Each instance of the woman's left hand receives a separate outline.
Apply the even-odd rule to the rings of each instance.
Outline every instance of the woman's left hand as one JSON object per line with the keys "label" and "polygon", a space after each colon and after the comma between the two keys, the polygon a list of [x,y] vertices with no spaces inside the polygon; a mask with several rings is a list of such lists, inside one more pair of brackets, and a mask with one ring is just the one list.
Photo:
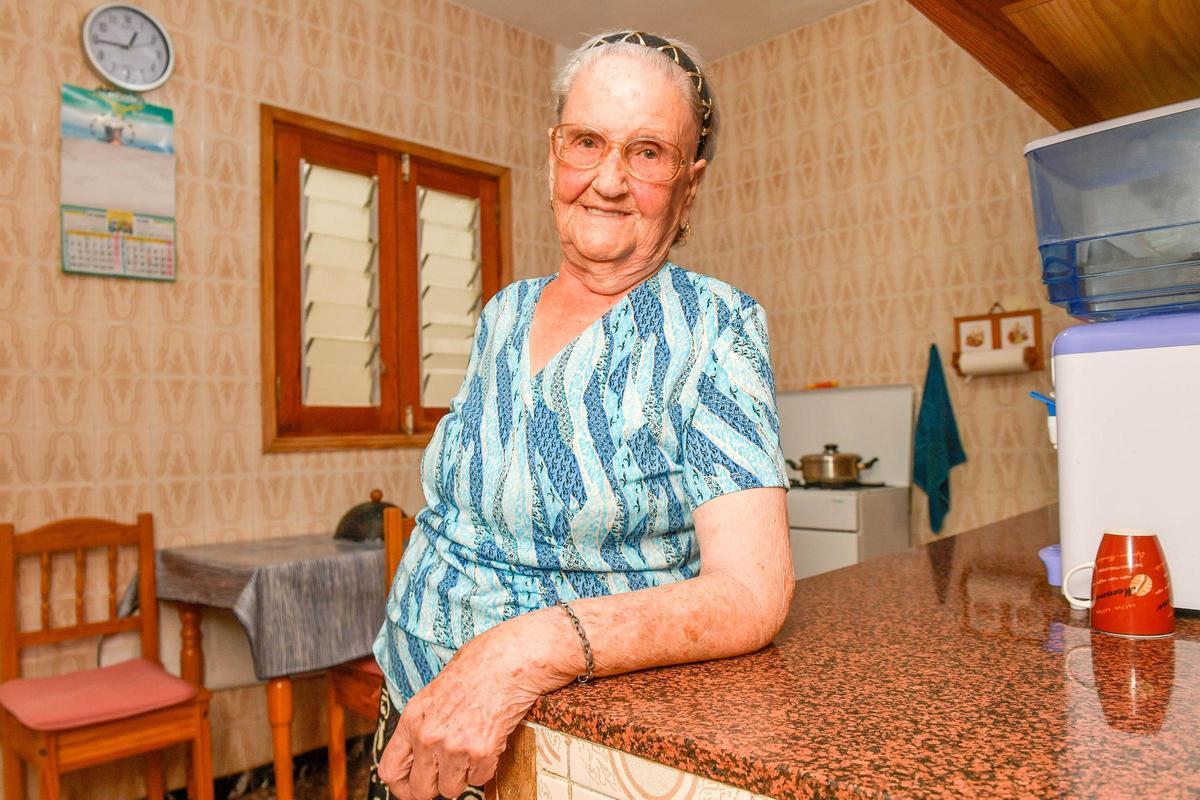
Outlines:
{"label": "woman's left hand", "polygon": [[529,634],[536,637],[543,632],[517,629],[541,627],[522,617],[491,629],[465,644],[438,675],[406,704],[392,739],[387,743],[378,768],[379,776],[399,800],[430,800],[437,796],[456,799],[469,785],[480,786],[493,777],[508,737],[540,694],[562,685],[565,681],[555,679],[532,658]]}

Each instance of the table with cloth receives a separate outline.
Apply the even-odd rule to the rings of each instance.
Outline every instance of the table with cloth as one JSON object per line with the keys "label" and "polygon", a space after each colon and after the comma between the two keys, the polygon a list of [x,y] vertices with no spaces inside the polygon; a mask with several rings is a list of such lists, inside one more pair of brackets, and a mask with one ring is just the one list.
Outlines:
{"label": "table with cloth", "polygon": [[271,727],[278,800],[293,799],[291,738],[290,729],[293,716],[292,676],[315,671],[367,655],[384,619],[385,557],[382,541],[358,542],[335,539],[326,533],[273,539],[170,548],[158,551],[156,569],[159,598],[178,604],[181,622],[181,677],[199,686],[204,684],[200,615],[205,607],[229,609],[245,629],[257,678],[266,682],[268,713]]}

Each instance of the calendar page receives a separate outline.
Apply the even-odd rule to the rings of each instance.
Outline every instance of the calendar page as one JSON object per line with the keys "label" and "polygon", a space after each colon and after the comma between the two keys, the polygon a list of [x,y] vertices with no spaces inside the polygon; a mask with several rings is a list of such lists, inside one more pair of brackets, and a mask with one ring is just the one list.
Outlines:
{"label": "calendar page", "polygon": [[175,279],[175,227],[173,219],[151,215],[109,211],[102,209],[62,206],[62,246],[64,271],[70,273],[107,275],[170,281]]}
{"label": "calendar page", "polygon": [[169,281],[176,277],[174,115],[170,108],[146,104],[141,97],[111,90],[88,90],[66,84],[62,85],[61,135],[61,198],[62,263],[64,272]]}

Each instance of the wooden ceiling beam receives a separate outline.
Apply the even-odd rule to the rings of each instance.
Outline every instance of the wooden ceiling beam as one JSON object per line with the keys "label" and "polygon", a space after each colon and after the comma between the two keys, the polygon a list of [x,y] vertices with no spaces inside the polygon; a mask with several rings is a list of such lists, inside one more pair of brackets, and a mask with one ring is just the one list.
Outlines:
{"label": "wooden ceiling beam", "polygon": [[990,0],[907,0],[911,4],[1038,113],[1059,130],[1066,130],[1106,119],[1089,99],[1074,86],[1061,71],[1048,61],[1002,11],[1003,3]]}

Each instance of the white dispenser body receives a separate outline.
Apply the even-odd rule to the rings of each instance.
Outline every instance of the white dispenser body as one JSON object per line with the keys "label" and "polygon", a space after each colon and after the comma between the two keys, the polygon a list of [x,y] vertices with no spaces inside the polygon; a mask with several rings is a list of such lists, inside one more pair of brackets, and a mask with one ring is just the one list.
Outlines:
{"label": "white dispenser body", "polygon": [[[1063,573],[1075,565],[1092,561],[1105,530],[1124,527],[1156,530],[1170,571],[1175,607],[1200,610],[1200,314],[1181,314],[1068,328],[1055,342],[1054,367],[1057,413],[1060,521]],[[1076,596],[1088,597],[1092,572],[1082,571],[1073,577],[1070,588]]]}

